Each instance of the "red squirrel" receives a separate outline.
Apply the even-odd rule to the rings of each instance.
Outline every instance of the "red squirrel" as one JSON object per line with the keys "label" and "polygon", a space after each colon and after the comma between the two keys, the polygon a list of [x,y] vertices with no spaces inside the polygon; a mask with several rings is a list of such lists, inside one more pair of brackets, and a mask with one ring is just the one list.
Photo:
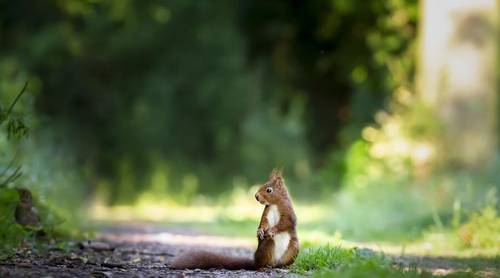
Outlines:
{"label": "red squirrel", "polygon": [[200,269],[220,268],[236,270],[239,269],[258,270],[270,267],[280,267],[287,266],[293,263],[299,252],[299,243],[296,231],[296,217],[291,200],[282,175],[280,171],[273,170],[267,182],[259,188],[255,196],[258,202],[265,206],[257,232],[258,246],[253,259],[234,257],[202,251],[194,252],[187,252],[176,257],[170,265],[171,269]]}

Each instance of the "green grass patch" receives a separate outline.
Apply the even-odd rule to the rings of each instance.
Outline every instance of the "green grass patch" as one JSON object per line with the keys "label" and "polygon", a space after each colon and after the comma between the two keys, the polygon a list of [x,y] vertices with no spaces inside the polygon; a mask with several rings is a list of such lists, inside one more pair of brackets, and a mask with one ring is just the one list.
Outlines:
{"label": "green grass patch", "polygon": [[[345,248],[338,246],[331,246],[328,245],[319,247],[307,249],[300,254],[295,263],[291,268],[294,272],[301,274],[308,274],[314,277],[434,277],[431,273],[420,270],[415,264],[409,267],[405,267],[398,265],[389,257],[372,251],[367,249]],[[449,275],[452,277],[473,277],[473,273],[457,272]]]}
{"label": "green grass patch", "polygon": [[356,260],[357,255],[355,249],[345,249],[338,246],[331,247],[327,245],[322,247],[314,248],[309,248],[300,254],[292,268],[296,272],[303,274],[312,271],[335,269],[343,265],[349,264]]}

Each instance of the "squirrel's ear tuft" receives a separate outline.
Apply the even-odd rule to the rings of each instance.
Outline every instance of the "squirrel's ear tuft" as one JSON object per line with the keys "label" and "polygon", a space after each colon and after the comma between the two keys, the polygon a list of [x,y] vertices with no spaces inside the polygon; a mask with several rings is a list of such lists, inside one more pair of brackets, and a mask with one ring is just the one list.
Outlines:
{"label": "squirrel's ear tuft", "polygon": [[283,178],[281,169],[280,169],[274,168],[276,169],[273,169],[269,177],[269,180],[275,185],[281,185],[283,181]]}
{"label": "squirrel's ear tuft", "polygon": [[270,179],[277,178],[282,178],[282,173],[281,169],[280,169],[277,168],[273,169],[269,177]]}

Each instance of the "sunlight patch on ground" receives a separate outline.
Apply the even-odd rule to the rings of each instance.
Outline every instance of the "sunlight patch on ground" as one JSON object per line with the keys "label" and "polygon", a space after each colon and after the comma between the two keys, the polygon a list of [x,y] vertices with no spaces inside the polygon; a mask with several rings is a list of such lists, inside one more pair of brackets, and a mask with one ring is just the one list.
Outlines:
{"label": "sunlight patch on ground", "polygon": [[[255,234],[263,207],[252,202],[242,202],[238,205],[233,203],[228,206],[210,206],[206,205],[182,206],[165,203],[155,203],[132,206],[117,206],[111,207],[94,205],[89,211],[91,220],[99,222],[133,222],[138,220],[154,222],[165,226],[189,228],[193,230],[198,234],[209,234],[209,236],[200,236],[196,237],[165,233],[159,233],[149,236],[148,240],[164,243],[175,243],[199,245],[201,243],[211,243],[215,242],[228,246],[237,246],[244,247],[255,246],[256,242]],[[468,249],[460,248],[455,241],[456,235],[444,232],[428,232],[421,236],[405,243],[385,241],[368,241],[362,242],[348,240],[350,235],[344,235],[338,232],[335,228],[324,223],[330,223],[335,214],[332,210],[326,207],[301,205],[296,206],[298,220],[298,233],[302,248],[325,245],[339,245],[347,247],[369,248],[376,251],[392,255],[439,256],[469,257],[476,256],[494,257],[500,254],[500,247],[494,246],[481,249]]]}
{"label": "sunlight patch on ground", "polygon": [[249,239],[237,237],[227,237],[203,235],[187,235],[168,232],[159,232],[155,233],[117,233],[119,234],[108,233],[101,235],[100,238],[106,240],[122,242],[131,242],[135,243],[144,242],[150,242],[174,245],[196,246],[215,247],[232,247],[255,248],[256,244]]}
{"label": "sunlight patch on ground", "polygon": [[[111,207],[102,205],[94,205],[89,210],[89,215],[91,220],[105,221],[110,220],[121,221],[136,220],[138,219],[159,222],[201,222],[214,222],[222,220],[240,221],[251,220],[259,221],[264,206],[258,204],[251,205],[249,204],[224,206],[204,206],[200,205],[194,206],[182,206],[172,205],[167,203],[161,204],[144,204],[136,206],[115,206]],[[307,223],[319,221],[325,218],[327,213],[325,209],[320,206],[304,206],[298,205],[296,209],[297,216],[301,223]]]}

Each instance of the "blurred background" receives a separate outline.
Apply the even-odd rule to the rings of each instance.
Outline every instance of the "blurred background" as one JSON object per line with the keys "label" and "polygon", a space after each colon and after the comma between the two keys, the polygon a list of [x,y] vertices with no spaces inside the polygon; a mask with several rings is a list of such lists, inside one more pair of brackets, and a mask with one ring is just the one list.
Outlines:
{"label": "blurred background", "polygon": [[419,252],[495,255],[500,252],[498,129],[498,2],[494,0],[418,1],[414,0],[206,1],[161,0],[78,0],[14,1],[0,0],[0,240],[5,245],[17,245],[28,232],[15,221],[14,210],[19,198],[14,188],[29,188],[40,211],[42,225],[52,231],[59,229],[73,232],[89,220],[96,221],[144,219],[172,225],[196,226],[215,233],[238,233],[253,239],[262,208],[253,198],[256,186],[263,183],[273,168],[282,166],[287,184],[297,207],[300,235],[305,246],[338,240],[412,245]]}

